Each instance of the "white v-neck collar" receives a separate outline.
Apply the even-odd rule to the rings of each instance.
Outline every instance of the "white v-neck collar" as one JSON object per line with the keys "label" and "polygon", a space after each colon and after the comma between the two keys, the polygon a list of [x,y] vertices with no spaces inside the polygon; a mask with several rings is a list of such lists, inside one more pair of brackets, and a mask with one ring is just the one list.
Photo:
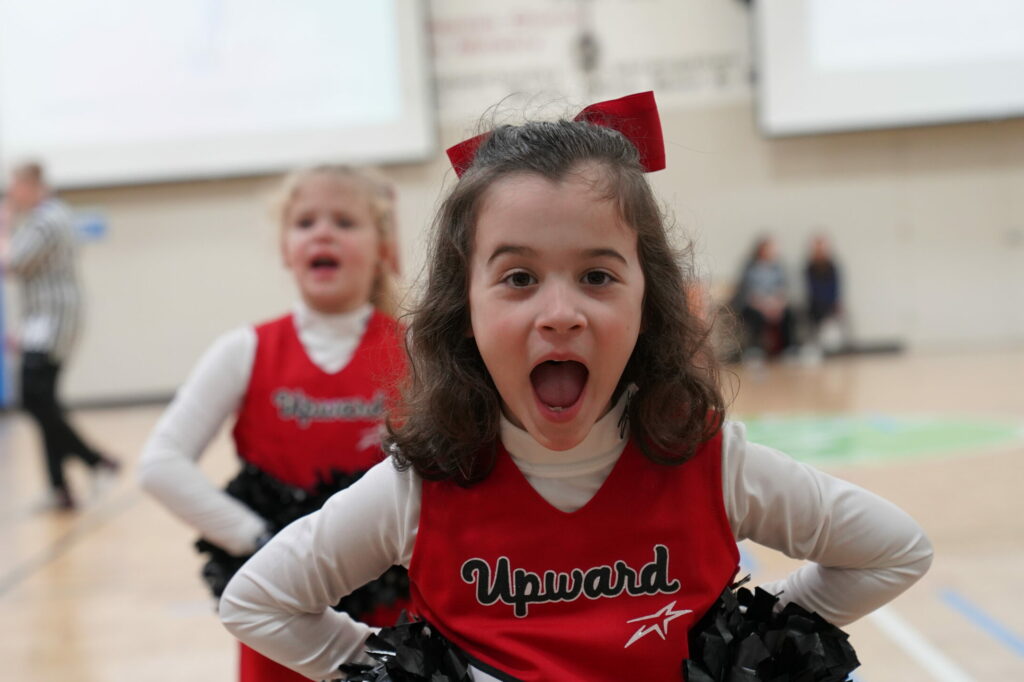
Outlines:
{"label": "white v-neck collar", "polygon": [[372,304],[367,303],[349,312],[334,314],[321,313],[312,309],[304,302],[300,300],[294,307],[296,326],[298,330],[326,337],[360,337],[373,310]]}
{"label": "white v-neck collar", "polygon": [[350,361],[366,329],[374,308],[369,303],[349,312],[337,314],[325,314],[313,310],[300,300],[293,308],[293,318],[296,331],[308,357],[315,365],[328,374],[333,374],[342,370]]}

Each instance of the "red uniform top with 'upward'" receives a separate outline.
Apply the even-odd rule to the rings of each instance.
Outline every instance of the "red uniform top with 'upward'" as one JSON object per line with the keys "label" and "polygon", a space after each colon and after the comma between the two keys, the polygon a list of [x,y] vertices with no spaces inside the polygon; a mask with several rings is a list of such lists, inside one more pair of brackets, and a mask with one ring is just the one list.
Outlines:
{"label": "red uniform top with 'upward'", "polygon": [[[366,470],[383,459],[380,444],[381,422],[391,385],[405,367],[399,327],[393,319],[374,310],[363,335],[348,364],[336,373],[327,373],[311,361],[298,336],[292,314],[256,326],[257,345],[250,381],[232,434],[240,457],[286,484],[312,490],[321,479],[331,480],[332,469],[347,473]],[[297,682],[307,679],[242,645],[239,662],[240,682]],[[406,601],[400,600],[392,605],[384,605],[363,617],[380,625],[392,624]]]}
{"label": "red uniform top with 'upward'", "polygon": [[316,486],[319,475],[329,479],[332,468],[347,473],[368,469],[383,458],[380,446],[381,422],[393,382],[400,376],[404,363],[399,324],[391,318],[374,310],[361,340],[347,365],[335,374],[327,373],[314,364],[307,354],[297,334],[291,314],[256,327],[257,345],[251,377],[233,433],[239,455],[263,471],[288,484],[310,489]]}
{"label": "red uniform top with 'upward'", "polygon": [[465,489],[449,481],[424,481],[418,535],[409,570],[414,610],[499,679],[589,681],[620,675],[639,680],[681,680],[689,629],[735,577],[739,554],[723,506],[720,434],[701,446],[694,458],[679,466],[659,465],[648,460],[631,440],[605,482],[592,499],[578,511],[568,514],[549,505],[531,486],[507,453],[500,450],[495,468],[483,482]]}

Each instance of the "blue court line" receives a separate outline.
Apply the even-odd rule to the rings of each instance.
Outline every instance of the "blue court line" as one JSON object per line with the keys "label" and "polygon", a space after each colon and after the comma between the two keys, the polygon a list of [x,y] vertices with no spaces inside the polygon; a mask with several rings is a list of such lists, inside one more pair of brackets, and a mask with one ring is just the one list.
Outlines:
{"label": "blue court line", "polygon": [[979,607],[970,602],[967,598],[950,588],[945,588],[938,591],[940,599],[988,634],[1002,643],[1019,656],[1024,657],[1024,640],[1005,626],[987,614]]}

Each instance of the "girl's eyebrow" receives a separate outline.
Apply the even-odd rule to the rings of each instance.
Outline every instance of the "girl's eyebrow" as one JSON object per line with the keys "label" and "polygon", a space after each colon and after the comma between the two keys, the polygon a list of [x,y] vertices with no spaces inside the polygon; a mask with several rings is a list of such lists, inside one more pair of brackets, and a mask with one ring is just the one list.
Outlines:
{"label": "girl's eyebrow", "polygon": [[533,257],[537,255],[536,251],[530,247],[518,245],[507,244],[503,244],[496,247],[486,263],[489,265],[498,257],[507,253],[515,255],[520,255]]}
{"label": "girl's eyebrow", "polygon": [[592,249],[583,250],[583,255],[588,258],[610,257],[620,261],[625,265],[628,265],[626,258],[614,249],[608,248],[596,248]]}
{"label": "girl's eyebrow", "polygon": [[[498,246],[492,253],[487,262],[488,265],[497,258],[502,255],[507,254],[519,255],[531,257],[535,257],[537,253],[533,248],[520,245],[504,244]],[[592,258],[609,257],[622,262],[623,264],[628,265],[626,258],[614,249],[608,248],[594,248],[581,251],[581,255],[586,258]]]}

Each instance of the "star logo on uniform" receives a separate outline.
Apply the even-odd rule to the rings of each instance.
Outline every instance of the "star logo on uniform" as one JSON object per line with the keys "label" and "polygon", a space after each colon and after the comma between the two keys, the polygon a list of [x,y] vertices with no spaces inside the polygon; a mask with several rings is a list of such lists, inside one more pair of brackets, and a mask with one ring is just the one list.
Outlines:
{"label": "star logo on uniform", "polygon": [[633,623],[648,622],[649,624],[641,625],[634,633],[623,648],[627,648],[640,639],[651,633],[656,633],[662,640],[666,639],[668,624],[674,619],[692,612],[692,610],[675,610],[676,601],[672,601],[655,613],[629,620],[626,623]]}

